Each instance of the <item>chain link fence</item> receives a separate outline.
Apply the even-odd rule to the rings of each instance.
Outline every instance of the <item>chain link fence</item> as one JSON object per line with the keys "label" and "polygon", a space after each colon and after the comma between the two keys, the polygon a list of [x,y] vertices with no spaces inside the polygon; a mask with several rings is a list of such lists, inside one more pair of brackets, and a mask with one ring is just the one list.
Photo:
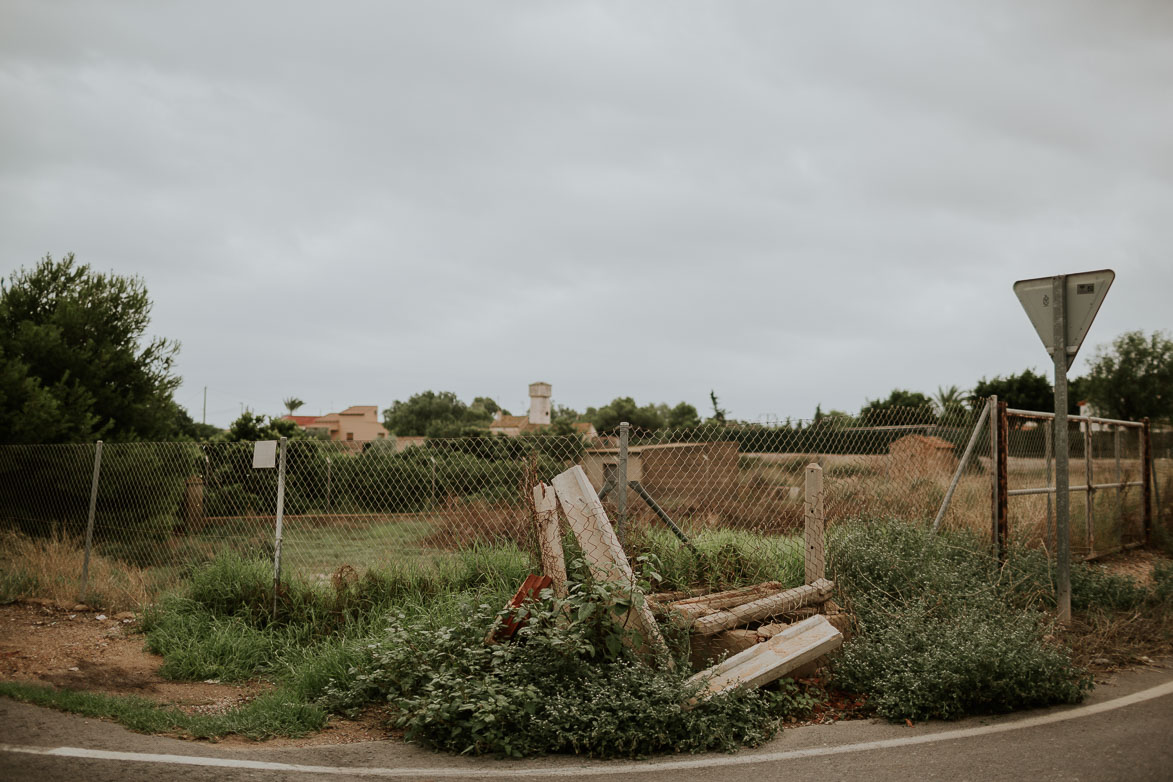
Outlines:
{"label": "chain link fence", "polygon": [[[0,525],[7,549],[16,539],[85,541],[90,534],[94,554],[140,573],[148,593],[166,587],[224,550],[272,559],[276,552],[279,483],[283,480],[280,557],[283,573],[325,581],[339,568],[431,567],[471,549],[506,548],[540,562],[532,487],[580,465],[629,556],[687,550],[716,585],[748,550],[771,562],[793,562],[793,582],[802,583],[805,476],[809,464],[821,466],[827,527],[859,520],[891,518],[989,534],[996,504],[991,426],[975,429],[985,412],[939,417],[924,409],[888,410],[866,419],[842,416],[770,426],[710,425],[678,430],[622,430],[591,439],[544,430],[520,435],[340,442],[307,438],[286,442],[283,470],[253,468],[253,442],[137,443],[94,445],[0,446]],[[1016,426],[1010,439],[1012,486],[1038,485],[1045,471],[1044,430]],[[1017,534],[1045,543],[1046,519],[1041,497],[1014,497],[1013,518]],[[1115,477],[1115,433],[1092,432],[1093,472]],[[1120,444],[1121,476],[1136,477],[1138,438],[1126,435]],[[1098,491],[1096,502],[1121,504],[1134,519],[1138,492]],[[1169,437],[1164,437],[1160,461],[1166,501],[1170,493]],[[1134,523],[1116,533],[1094,528],[1094,540],[1135,537]],[[1073,472],[1081,440],[1072,430]],[[566,535],[568,559],[574,555],[574,537]]]}

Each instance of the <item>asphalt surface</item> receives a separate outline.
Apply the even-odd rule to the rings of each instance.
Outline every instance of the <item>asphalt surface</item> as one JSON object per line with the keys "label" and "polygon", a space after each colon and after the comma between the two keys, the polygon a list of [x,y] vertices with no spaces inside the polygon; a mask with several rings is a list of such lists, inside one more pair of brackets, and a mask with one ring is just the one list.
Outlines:
{"label": "asphalt surface", "polygon": [[[885,782],[928,779],[1029,781],[1046,780],[1173,780],[1173,669],[1149,668],[1118,674],[1112,682],[1099,686],[1085,704],[954,723],[930,723],[910,727],[875,721],[859,721],[791,729],[762,747],[734,754],[660,757],[641,762],[590,762],[575,758],[549,758],[523,762],[453,757],[390,741],[311,748],[266,748],[263,744],[233,747],[134,734],[116,725],[0,699],[0,780],[71,781],[204,780],[411,779],[418,780],[463,777],[550,779],[637,779],[652,782],[694,782],[717,779],[806,781],[863,780]],[[89,751],[128,754],[110,757],[75,757]],[[32,754],[59,749],[67,755]],[[184,765],[185,758],[195,763],[228,765]]]}

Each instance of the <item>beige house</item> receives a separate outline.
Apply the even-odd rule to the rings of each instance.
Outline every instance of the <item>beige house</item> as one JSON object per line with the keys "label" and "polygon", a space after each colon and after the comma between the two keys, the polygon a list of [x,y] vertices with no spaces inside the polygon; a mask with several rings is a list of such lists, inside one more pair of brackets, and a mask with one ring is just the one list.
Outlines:
{"label": "beige house", "polygon": [[378,419],[378,406],[352,406],[342,411],[317,417],[307,416],[283,416],[288,420],[292,420],[307,431],[316,431],[321,433],[328,439],[335,441],[348,441],[363,442],[387,439],[390,435]]}
{"label": "beige house", "polygon": [[[529,385],[530,406],[528,415],[503,415],[499,410],[494,419],[489,425],[490,434],[499,434],[514,437],[526,432],[537,432],[551,425],[551,399],[552,385],[544,382],[536,382]],[[574,428],[585,437],[592,439],[598,436],[593,424],[587,422],[573,423]]]}

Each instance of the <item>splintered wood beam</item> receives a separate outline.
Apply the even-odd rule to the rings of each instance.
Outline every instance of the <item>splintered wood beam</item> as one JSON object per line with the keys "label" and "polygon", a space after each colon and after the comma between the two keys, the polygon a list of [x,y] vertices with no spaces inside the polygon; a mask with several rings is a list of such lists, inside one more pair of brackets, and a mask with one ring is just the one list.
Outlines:
{"label": "splintered wood beam", "polygon": [[695,675],[689,679],[689,684],[708,679],[700,693],[683,704],[685,710],[691,709],[702,699],[740,687],[759,687],[769,683],[838,648],[843,642],[842,634],[831,625],[824,616],[815,616],[789,627],[763,643],[758,644],[730,657],[722,663]]}
{"label": "splintered wood beam", "polygon": [[526,620],[516,618],[516,612],[526,601],[539,599],[540,591],[551,585],[551,578],[547,575],[540,576],[529,574],[506,607],[507,613],[503,619],[495,623],[486,636],[485,643],[491,644],[501,640],[511,638]]}
{"label": "splintered wood beam", "polygon": [[772,581],[747,587],[675,601],[668,606],[673,612],[689,622],[710,613],[743,604],[783,590],[781,582]]}
{"label": "splintered wood beam", "polygon": [[553,486],[538,482],[532,489],[535,509],[535,521],[541,554],[542,571],[551,578],[555,595],[560,598],[567,596],[567,577],[559,523],[557,498]]}
{"label": "splintered wood beam", "polygon": [[694,634],[709,635],[804,607],[810,605],[826,601],[832,593],[834,585],[832,581],[825,579],[819,579],[813,583],[787,590],[707,615],[701,617],[694,622],[691,629]]}
{"label": "splintered wood beam", "polygon": [[657,626],[649,605],[636,584],[629,562],[603,507],[581,466],[577,465],[554,477],[552,481],[558,501],[577,539],[592,575],[596,580],[614,585],[624,594],[631,595],[633,604],[624,621],[640,635],[646,645],[656,652],[667,652],[666,646]]}

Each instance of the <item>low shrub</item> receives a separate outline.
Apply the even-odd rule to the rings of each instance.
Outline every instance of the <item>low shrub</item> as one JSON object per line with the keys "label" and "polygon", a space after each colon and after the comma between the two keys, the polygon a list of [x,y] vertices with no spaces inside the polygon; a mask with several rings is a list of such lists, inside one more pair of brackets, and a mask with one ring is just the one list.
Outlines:
{"label": "low shrub", "polygon": [[846,644],[833,669],[836,682],[845,689],[866,694],[877,713],[890,719],[954,719],[968,715],[1079,701],[1091,687],[1091,677],[1071,664],[1069,650],[1050,639],[1053,629],[1047,617],[1036,608],[1040,593],[1025,576],[1013,584],[1003,582],[1003,574],[978,540],[964,533],[933,536],[923,529],[900,523],[879,523],[840,528],[831,538],[832,576],[858,619],[859,637]]}
{"label": "low shrub", "polygon": [[655,752],[725,750],[760,743],[775,734],[781,716],[810,708],[814,704],[787,681],[777,691],[745,690],[704,700],[694,710],[682,711],[680,703],[699,689],[699,684],[687,685],[687,666],[666,667],[663,660],[653,667],[641,662],[608,606],[617,605],[607,588],[576,585],[565,601],[553,601],[547,591],[541,603],[528,603],[527,623],[510,644],[485,645],[484,636],[498,616],[495,606],[471,607],[456,623],[440,625],[396,615],[378,642],[370,645],[366,659],[343,680],[330,686],[320,704],[329,709],[353,709],[372,701],[388,701],[408,738],[452,752],[520,757],[561,752],[599,756],[640,756]]}

